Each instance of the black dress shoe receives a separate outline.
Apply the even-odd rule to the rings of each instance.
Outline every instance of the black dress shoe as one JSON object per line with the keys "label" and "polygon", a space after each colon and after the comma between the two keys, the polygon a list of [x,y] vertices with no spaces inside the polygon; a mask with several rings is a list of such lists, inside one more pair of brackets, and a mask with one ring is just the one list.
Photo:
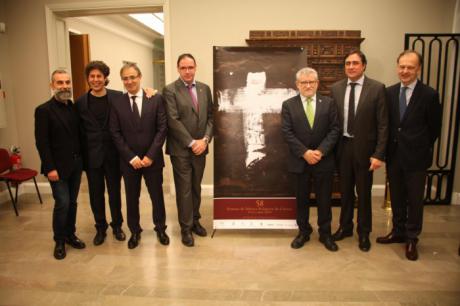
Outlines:
{"label": "black dress shoe", "polygon": [[304,244],[310,240],[310,236],[305,234],[299,233],[291,243],[291,248],[296,249],[298,249],[304,246]]}
{"label": "black dress shoe", "polygon": [[382,244],[403,243],[407,240],[403,237],[399,235],[396,235],[392,232],[391,231],[388,235],[380,237],[377,237],[376,242]]}
{"label": "black dress shoe", "polygon": [[121,241],[125,241],[126,237],[126,236],[121,227],[116,227],[114,228],[113,229],[113,234],[116,240]]}
{"label": "black dress shoe", "polygon": [[73,234],[66,238],[65,242],[74,248],[79,249],[83,249],[86,247],[85,243],[81,240],[75,235]]}
{"label": "black dress shoe", "polygon": [[351,231],[345,231],[342,227],[338,227],[340,228],[332,235],[332,239],[335,241],[339,241],[344,239],[344,238],[353,236],[353,232]]}
{"label": "black dress shoe", "polygon": [[327,250],[334,252],[338,251],[338,247],[337,245],[332,238],[332,236],[320,236],[319,242],[323,243]]}
{"label": "black dress shoe", "polygon": [[162,245],[169,245],[170,240],[168,236],[165,231],[157,231],[156,233],[159,241]]}
{"label": "black dress shoe", "polygon": [[415,261],[418,259],[418,253],[415,241],[408,241],[406,245],[406,257],[408,260]]}
{"label": "black dress shoe", "polygon": [[193,247],[194,245],[194,239],[192,233],[189,231],[183,231],[185,232],[181,232],[181,236],[182,236],[181,240],[184,245],[188,247]]}
{"label": "black dress shoe", "polygon": [[359,237],[359,249],[364,252],[368,252],[370,250],[371,246],[370,240],[368,235],[362,235],[360,236]]}
{"label": "black dress shoe", "polygon": [[197,221],[195,221],[192,227],[192,232],[199,236],[203,237],[207,236],[207,232],[205,228]]}
{"label": "black dress shoe", "polygon": [[105,240],[106,236],[106,231],[104,230],[100,230],[98,229],[96,234],[93,240],[93,244],[96,246],[103,244]]}
{"label": "black dress shoe", "polygon": [[66,256],[65,243],[61,241],[62,242],[56,242],[56,244],[54,250],[54,257],[58,260],[64,259]]}
{"label": "black dress shoe", "polygon": [[129,249],[133,249],[137,247],[141,239],[141,234],[139,233],[132,233],[132,234],[128,242],[128,247]]}

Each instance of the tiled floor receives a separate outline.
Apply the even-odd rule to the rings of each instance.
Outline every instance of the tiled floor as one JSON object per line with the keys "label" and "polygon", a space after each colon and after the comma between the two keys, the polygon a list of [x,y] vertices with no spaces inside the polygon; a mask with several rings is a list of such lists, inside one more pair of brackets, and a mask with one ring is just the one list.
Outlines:
{"label": "tiled floor", "polygon": [[[77,221],[78,235],[88,244],[85,250],[67,249],[67,257],[59,262],[52,257],[53,246],[51,227],[52,197],[45,194],[42,208],[32,193],[20,198],[20,216],[16,217],[9,203],[0,204],[0,305],[248,305],[460,305],[460,258],[458,254],[460,239],[460,206],[426,207],[424,229],[419,245],[420,259],[414,263],[405,260],[403,244],[385,246],[375,244],[375,237],[390,230],[390,214],[381,208],[382,198],[374,198],[374,230],[371,237],[373,243],[369,253],[363,253],[358,248],[356,235],[338,243],[340,250],[336,253],[328,252],[318,241],[317,233],[313,234],[311,241],[299,250],[292,250],[289,245],[297,231],[285,230],[219,230],[213,238],[195,238],[195,248],[188,248],[181,245],[174,198],[166,196],[168,228],[172,243],[166,247],[159,244],[152,230],[151,211],[147,195],[142,194],[141,223],[144,229],[140,246],[133,250],[128,250],[126,242],[117,242],[110,234],[103,245],[96,247],[91,244],[94,233],[93,221],[87,193],[81,193]],[[212,199],[207,197],[202,205],[203,223],[210,233],[212,228]],[[333,208],[333,230],[337,227],[339,208]],[[312,209],[312,224],[315,224],[316,209]]]}

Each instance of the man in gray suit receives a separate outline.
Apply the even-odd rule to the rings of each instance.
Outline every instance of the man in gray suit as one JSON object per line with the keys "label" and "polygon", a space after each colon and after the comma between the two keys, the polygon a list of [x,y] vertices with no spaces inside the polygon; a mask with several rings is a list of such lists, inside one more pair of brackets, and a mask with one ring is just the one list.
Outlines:
{"label": "man in gray suit", "polygon": [[196,62],[192,54],[181,54],[177,61],[177,68],[179,75],[179,79],[164,88],[163,94],[165,98],[168,121],[168,131],[166,147],[166,153],[170,155],[171,161],[173,167],[179,223],[181,228],[182,244],[190,247],[194,245],[194,240],[192,232],[202,237],[207,235],[206,229],[200,224],[201,183],[204,171],[209,142],[212,138],[213,122],[213,104],[211,92],[209,86],[195,80]]}
{"label": "man in gray suit", "polygon": [[338,122],[336,105],[332,99],[322,96],[316,92],[319,85],[318,74],[313,68],[303,68],[296,73],[296,84],[299,94],[283,102],[282,109],[282,130],[285,140],[289,146],[290,156],[288,160],[288,170],[296,175],[297,222],[300,232],[291,244],[292,248],[297,249],[303,246],[310,238],[312,228],[309,222],[310,188],[309,179],[313,178],[318,210],[318,222],[321,243],[330,251],[337,251],[338,247],[331,236],[331,222],[332,218],[331,207],[332,179],[334,168],[334,148],[340,134],[340,128]]}
{"label": "man in gray suit", "polygon": [[366,253],[371,247],[369,236],[372,229],[372,214],[371,191],[373,179],[373,171],[381,167],[383,163],[388,135],[388,114],[385,93],[385,88],[383,84],[369,78],[364,75],[367,63],[365,55],[360,50],[354,50],[345,56],[345,70],[346,78],[335,83],[331,88],[332,97],[337,102],[340,126],[343,127],[343,134],[339,141],[337,152],[340,176],[341,203],[340,226],[333,238],[337,241],[353,235],[353,220],[355,197],[355,185],[357,190],[358,202],[357,231],[359,238],[359,248]]}

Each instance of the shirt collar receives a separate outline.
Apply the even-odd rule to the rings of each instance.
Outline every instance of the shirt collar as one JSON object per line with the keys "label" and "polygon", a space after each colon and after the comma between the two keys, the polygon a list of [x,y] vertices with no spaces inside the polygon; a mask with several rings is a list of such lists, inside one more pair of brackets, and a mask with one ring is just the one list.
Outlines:
{"label": "shirt collar", "polygon": [[[307,97],[302,95],[303,94],[300,94],[301,98],[301,100],[303,103],[307,103]],[[316,101],[316,94],[311,97],[313,103],[317,102]]]}
{"label": "shirt collar", "polygon": [[143,97],[143,91],[141,88],[136,94],[132,94],[128,92],[128,95],[130,99],[130,101],[132,101],[131,97],[134,96],[136,96],[137,98],[135,99],[140,98],[140,100],[136,100],[136,102],[141,101],[142,101]]}
{"label": "shirt collar", "polygon": [[401,82],[401,88],[404,87],[406,87],[411,90],[414,90],[417,83],[418,79],[415,79],[413,82],[406,86]]}
{"label": "shirt collar", "polygon": [[347,85],[349,85],[351,83],[356,83],[360,85],[361,86],[363,85],[364,79],[365,78],[364,74],[356,81],[352,81],[349,79],[348,78]]}
{"label": "shirt collar", "polygon": [[[188,87],[190,85],[184,81],[180,78],[183,83],[184,83],[185,87]],[[191,87],[196,87],[196,82],[194,79],[191,85],[193,86]]]}

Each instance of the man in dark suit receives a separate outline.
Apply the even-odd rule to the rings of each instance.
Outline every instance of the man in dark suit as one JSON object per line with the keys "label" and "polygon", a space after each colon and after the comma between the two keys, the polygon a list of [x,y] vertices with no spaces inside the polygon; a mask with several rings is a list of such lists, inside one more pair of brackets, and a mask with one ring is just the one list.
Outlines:
{"label": "man in dark suit", "polygon": [[190,54],[181,54],[177,61],[177,69],[180,76],[178,80],[166,86],[163,92],[165,98],[168,118],[168,135],[166,147],[166,153],[170,155],[173,168],[179,221],[181,229],[182,243],[190,247],[194,245],[194,240],[192,232],[200,236],[207,236],[206,230],[200,223],[201,185],[208,149],[208,145],[212,138],[213,122],[212,112],[213,104],[210,88],[205,84],[195,80],[196,64],[194,57]]}
{"label": "man in dark suit", "polygon": [[118,150],[120,157],[120,166],[125,184],[128,226],[131,232],[131,236],[128,242],[128,248],[132,249],[138,246],[141,236],[142,229],[140,225],[139,204],[142,176],[144,179],[152,202],[154,227],[160,244],[169,245],[169,238],[166,233],[166,218],[162,185],[164,161],[162,148],[167,134],[167,119],[162,96],[158,95],[148,98],[140,86],[142,75],[140,70],[135,63],[127,63],[120,69],[120,74],[127,93],[116,99],[112,105],[110,117],[110,129],[114,143]]}
{"label": "man in dark suit", "polygon": [[288,161],[288,170],[296,174],[297,223],[299,228],[299,235],[291,242],[291,247],[297,249],[303,246],[310,238],[313,229],[309,223],[310,179],[313,179],[318,209],[318,221],[320,240],[329,251],[337,251],[338,247],[331,237],[331,222],[332,218],[331,207],[332,181],[335,160],[333,150],[340,134],[340,128],[338,122],[336,105],[332,99],[317,94],[319,83],[317,72],[311,68],[303,68],[296,73],[296,85],[299,91],[298,95],[283,102],[282,109],[282,130],[285,140],[289,145],[290,157]]}
{"label": "man in dark suit", "polygon": [[389,108],[389,140],[387,154],[387,171],[389,180],[392,212],[393,229],[388,235],[377,238],[377,243],[387,244],[392,243],[406,243],[406,257],[410,260],[417,260],[419,255],[416,247],[418,236],[421,232],[423,220],[423,196],[425,188],[426,172],[432,163],[433,153],[433,146],[440,132],[442,116],[438,93],[432,88],[424,84],[417,79],[423,61],[421,55],[414,51],[406,50],[400,54],[397,60],[397,69],[400,82],[387,88]]}
{"label": "man in dark suit", "polygon": [[85,244],[75,235],[76,229],[77,200],[80,184],[82,169],[82,164],[80,144],[80,128],[78,114],[74,105],[71,100],[71,82],[70,75],[64,70],[55,70],[51,76],[51,87],[54,93],[53,97],[48,101],[35,109],[35,135],[36,145],[41,161],[41,171],[49,180],[55,202],[53,213],[53,228],[55,244],[54,255],[55,259],[62,259],[66,257],[65,242],[73,247],[79,249],[85,248]]}
{"label": "man in dark suit", "polygon": [[367,64],[366,56],[359,50],[355,50],[347,54],[344,61],[346,78],[335,83],[331,88],[332,97],[338,105],[339,123],[343,130],[343,134],[339,140],[337,153],[340,178],[341,204],[340,225],[333,238],[337,241],[353,235],[353,221],[355,198],[355,185],[357,190],[358,202],[357,231],[359,238],[359,249],[365,252],[369,251],[371,246],[369,235],[372,229],[372,210],[371,191],[373,180],[373,171],[381,167],[383,163],[388,135],[388,115],[384,85],[363,75]]}
{"label": "man in dark suit", "polygon": [[111,225],[115,238],[120,241],[124,241],[126,237],[122,229],[123,218],[121,210],[121,174],[119,164],[119,156],[111,137],[108,125],[110,108],[114,100],[121,96],[123,92],[107,89],[108,79],[111,70],[103,61],[92,61],[85,67],[85,73],[90,90],[76,101],[76,105],[81,121],[83,133],[83,150],[84,162],[88,183],[91,208],[95,219],[96,234],[93,240],[94,245],[100,245],[104,242],[108,226],[105,209],[105,182],[107,186],[110,211],[112,220]]}

